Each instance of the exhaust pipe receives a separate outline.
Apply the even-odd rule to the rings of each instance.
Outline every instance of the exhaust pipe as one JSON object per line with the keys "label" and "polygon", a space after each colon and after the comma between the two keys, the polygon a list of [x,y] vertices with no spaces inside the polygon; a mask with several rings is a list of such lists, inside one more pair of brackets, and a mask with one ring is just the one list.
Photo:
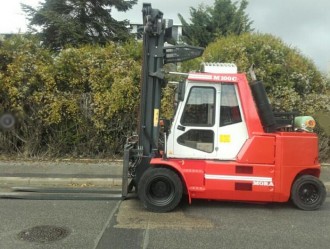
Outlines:
{"label": "exhaust pipe", "polygon": [[258,81],[256,77],[255,73],[253,69],[254,65],[252,65],[249,70],[252,81],[250,84],[250,86],[255,103],[257,107],[258,113],[265,132],[275,132],[276,128],[276,123],[274,114],[271,106],[268,99],[264,86],[262,81]]}

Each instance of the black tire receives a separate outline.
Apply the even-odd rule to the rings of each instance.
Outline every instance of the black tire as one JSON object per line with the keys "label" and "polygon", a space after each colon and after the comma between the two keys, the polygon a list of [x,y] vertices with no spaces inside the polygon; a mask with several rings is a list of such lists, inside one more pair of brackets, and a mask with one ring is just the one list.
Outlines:
{"label": "black tire", "polygon": [[303,210],[310,211],[314,210],[319,209],[325,200],[326,196],[326,190],[324,184],[317,178],[311,175],[303,175],[296,179],[291,189],[291,199],[295,206]]}
{"label": "black tire", "polygon": [[156,212],[167,212],[172,210],[180,203],[182,196],[183,190],[182,183],[180,177],[176,173],[171,170],[167,168],[149,168],[142,176],[138,184],[138,195],[144,206],[146,208],[151,211]]}

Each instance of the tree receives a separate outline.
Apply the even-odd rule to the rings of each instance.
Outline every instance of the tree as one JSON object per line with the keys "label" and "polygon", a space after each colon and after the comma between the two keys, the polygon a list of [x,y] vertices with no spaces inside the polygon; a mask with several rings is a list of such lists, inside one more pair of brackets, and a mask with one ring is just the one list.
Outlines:
{"label": "tree", "polygon": [[237,2],[233,2],[230,0],[215,0],[214,4],[212,7],[201,4],[197,9],[191,7],[190,10],[191,19],[189,24],[180,13],[178,16],[183,26],[183,41],[189,44],[205,47],[219,37],[232,34],[239,35],[243,33],[252,31],[251,24],[252,26],[252,21],[250,21],[248,15],[244,12],[248,4],[247,0],[241,0],[239,7]]}
{"label": "tree", "polygon": [[[104,44],[109,41],[121,41],[126,40],[129,36],[129,32],[126,26],[128,21],[118,21],[112,18],[111,13],[112,8],[115,8],[119,11],[126,11],[136,4],[138,0],[50,0],[46,0],[35,9],[28,5],[22,4],[22,8],[28,18],[31,31],[41,30],[38,33],[45,45],[56,49],[61,48],[68,44],[73,46],[90,43]],[[36,29],[33,27],[40,27]]]}

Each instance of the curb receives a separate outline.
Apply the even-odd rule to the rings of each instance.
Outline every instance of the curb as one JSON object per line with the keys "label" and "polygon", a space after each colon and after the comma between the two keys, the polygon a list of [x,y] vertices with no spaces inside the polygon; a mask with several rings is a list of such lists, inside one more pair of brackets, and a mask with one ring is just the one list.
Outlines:
{"label": "curb", "polygon": [[326,188],[328,193],[330,193],[330,182],[324,182],[324,184]]}

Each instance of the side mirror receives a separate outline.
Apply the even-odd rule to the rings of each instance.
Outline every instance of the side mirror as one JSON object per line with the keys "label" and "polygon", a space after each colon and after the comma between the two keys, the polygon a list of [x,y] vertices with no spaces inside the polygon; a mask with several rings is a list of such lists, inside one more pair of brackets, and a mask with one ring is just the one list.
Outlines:
{"label": "side mirror", "polygon": [[161,119],[160,122],[160,127],[162,127],[164,132],[167,133],[169,132],[171,125],[171,120],[167,119]]}
{"label": "side mirror", "polygon": [[177,101],[182,101],[184,100],[185,92],[185,82],[181,81],[181,83],[180,81],[177,89]]}

